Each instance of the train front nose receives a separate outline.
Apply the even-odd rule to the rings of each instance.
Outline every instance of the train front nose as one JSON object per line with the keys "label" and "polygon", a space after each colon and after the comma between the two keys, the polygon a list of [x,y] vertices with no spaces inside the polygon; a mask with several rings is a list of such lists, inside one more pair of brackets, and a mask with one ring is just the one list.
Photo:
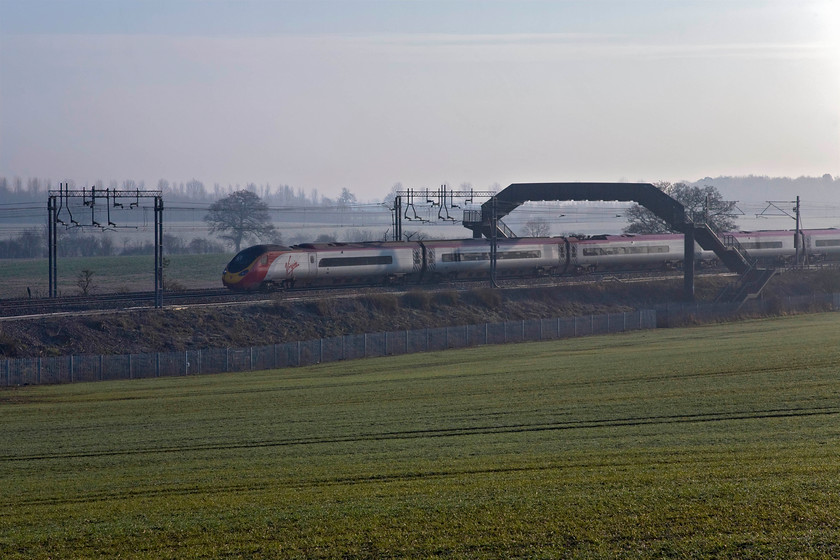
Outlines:
{"label": "train front nose", "polygon": [[229,272],[227,268],[224,269],[222,277],[223,285],[228,288],[232,288],[234,289],[242,287],[241,285],[242,281],[247,275],[249,271],[247,268],[239,272],[233,273],[234,272]]}

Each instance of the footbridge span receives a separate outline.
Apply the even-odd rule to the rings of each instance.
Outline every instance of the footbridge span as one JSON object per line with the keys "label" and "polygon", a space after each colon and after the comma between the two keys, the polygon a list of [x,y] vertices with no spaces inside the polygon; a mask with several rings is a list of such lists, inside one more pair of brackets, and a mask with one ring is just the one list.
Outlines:
{"label": "footbridge span", "polygon": [[738,299],[742,301],[757,296],[773,275],[776,270],[756,268],[755,263],[734,241],[726,243],[705,223],[696,224],[687,214],[683,205],[650,183],[605,183],[570,182],[566,183],[526,183],[512,184],[482,204],[480,215],[465,215],[464,226],[472,230],[474,237],[486,237],[494,241],[500,237],[508,237],[513,234],[503,223],[502,219],[526,201],[610,201],[635,202],[650,210],[674,230],[683,233],[685,241],[684,270],[686,299],[694,300],[694,268],[695,240],[703,249],[713,251],[730,270],[741,275],[740,288],[731,292],[730,300]]}

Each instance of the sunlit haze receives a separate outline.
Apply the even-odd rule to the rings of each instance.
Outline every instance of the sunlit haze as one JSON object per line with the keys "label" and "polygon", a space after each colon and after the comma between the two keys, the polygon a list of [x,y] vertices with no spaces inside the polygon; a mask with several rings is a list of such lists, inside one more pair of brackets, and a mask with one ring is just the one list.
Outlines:
{"label": "sunlit haze", "polygon": [[283,184],[333,195],[347,187],[363,201],[383,197],[397,181],[408,187],[469,184],[478,189],[524,181],[681,181],[721,175],[819,176],[840,174],[840,9],[836,0],[742,1],[738,0],[400,1],[0,0],[0,175],[87,182],[132,179],[146,182],[199,180],[208,185]]}

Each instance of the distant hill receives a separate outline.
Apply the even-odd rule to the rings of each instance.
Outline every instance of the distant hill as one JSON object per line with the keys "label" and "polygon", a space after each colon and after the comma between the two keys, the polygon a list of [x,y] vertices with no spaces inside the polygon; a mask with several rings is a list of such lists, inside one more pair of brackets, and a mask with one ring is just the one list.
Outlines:
{"label": "distant hill", "polygon": [[[793,203],[788,203],[800,197],[802,227],[806,229],[829,228],[840,228],[840,177],[835,178],[828,174],[818,177],[802,177],[732,176],[708,177],[686,184],[702,187],[708,185],[716,187],[724,199],[738,201],[737,207],[743,214],[736,219],[740,230],[793,229],[795,222],[790,218],[793,214]],[[778,203],[776,208],[770,205],[770,201]]]}
{"label": "distant hill", "polygon": [[816,202],[820,201],[831,204],[840,204],[840,177],[836,178],[829,174],[825,174],[821,177],[800,177],[796,178],[759,176],[729,176],[707,177],[688,184],[692,186],[700,186],[711,185],[716,187],[727,199],[743,201],[794,200],[797,195],[804,201]]}

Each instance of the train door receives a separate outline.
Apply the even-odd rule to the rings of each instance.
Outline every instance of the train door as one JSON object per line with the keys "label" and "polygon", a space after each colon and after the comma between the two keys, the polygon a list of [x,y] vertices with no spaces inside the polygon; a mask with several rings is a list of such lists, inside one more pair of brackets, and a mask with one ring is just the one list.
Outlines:
{"label": "train door", "polygon": [[559,250],[559,266],[560,274],[564,274],[568,271],[570,263],[571,255],[571,245],[569,242],[568,238],[562,238],[562,242],[558,244]]}

